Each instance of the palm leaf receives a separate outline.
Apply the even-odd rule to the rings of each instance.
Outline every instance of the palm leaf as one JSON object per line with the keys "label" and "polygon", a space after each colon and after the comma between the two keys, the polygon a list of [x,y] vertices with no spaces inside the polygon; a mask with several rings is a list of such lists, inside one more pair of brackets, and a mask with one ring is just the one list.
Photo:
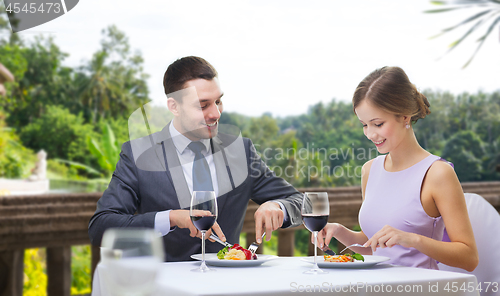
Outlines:
{"label": "palm leaf", "polygon": [[[463,21],[456,25],[442,30],[442,32],[437,35],[431,37],[430,39],[436,38],[436,37],[440,36],[445,33],[451,31],[476,19],[492,11],[492,9],[488,9],[488,10],[483,11]],[[477,27],[477,24],[476,25]]]}
{"label": "palm leaf", "polygon": [[79,169],[82,169],[90,173],[98,175],[101,175],[101,173],[93,168],[84,164],[76,162],[60,159],[54,159],[54,161],[64,163],[69,164],[69,165]]}
{"label": "palm leaf", "polygon": [[496,25],[496,24],[500,22],[500,16],[495,19],[495,20],[490,26],[485,34],[479,39],[476,41],[480,42],[478,46],[475,51],[471,57],[462,68],[466,68],[470,63],[473,59],[479,50],[482,46],[484,42],[491,32]]}
{"label": "palm leaf", "polygon": [[114,164],[115,166],[119,156],[118,152],[116,139],[113,131],[107,122],[104,128],[103,126],[103,136],[102,141],[105,159],[106,158],[112,167]]}
{"label": "palm leaf", "polygon": [[[473,32],[483,24],[496,16],[500,11],[498,4],[500,4],[500,0],[485,0],[481,1],[475,0],[462,0],[460,6],[424,11],[424,13],[436,13],[449,11],[476,6],[482,7],[483,6],[490,6],[490,8],[475,14],[454,26],[444,29],[438,34],[429,38],[432,39],[442,35],[464,25],[477,20],[462,37],[456,40],[449,45],[448,53],[461,43]],[[476,41],[480,42],[473,54],[463,67],[464,68],[468,66],[482,46],[486,38],[492,31],[495,26],[499,22],[499,18],[496,18],[482,37]],[[432,4],[439,5],[445,4],[445,1],[431,1]]]}
{"label": "palm leaf", "polygon": [[446,52],[448,53],[452,50],[466,38],[478,27],[484,22],[484,20],[480,20],[472,27],[459,39],[451,43],[449,46],[450,47],[448,51]]}
{"label": "palm leaf", "polygon": [[447,8],[435,9],[422,11],[425,13],[438,13],[451,11],[459,9],[463,9],[468,7],[470,6],[465,6],[461,7],[457,7]]}
{"label": "palm leaf", "polygon": [[484,41],[491,32],[495,26],[496,24],[500,22],[500,17],[497,17],[494,21],[490,26],[487,31],[481,38],[476,41],[480,42],[479,41],[485,42]]}
{"label": "palm leaf", "polygon": [[97,142],[94,138],[88,137],[87,140],[88,147],[91,154],[97,157],[103,154],[98,143]]}
{"label": "palm leaf", "polygon": [[93,138],[88,137],[88,146],[91,153],[93,155],[96,157],[101,168],[105,170],[105,171],[109,171],[111,167],[111,165],[106,156],[105,153],[100,147],[99,143]]}

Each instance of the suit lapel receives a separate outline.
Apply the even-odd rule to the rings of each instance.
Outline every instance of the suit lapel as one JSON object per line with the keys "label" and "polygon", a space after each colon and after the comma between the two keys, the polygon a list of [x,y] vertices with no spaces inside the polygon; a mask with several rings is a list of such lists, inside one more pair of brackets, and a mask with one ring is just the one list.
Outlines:
{"label": "suit lapel", "polygon": [[222,142],[218,138],[214,138],[212,142],[213,142],[213,158],[216,170],[218,188],[220,197],[233,189],[231,183],[223,153],[222,152],[223,147],[221,146]]}
{"label": "suit lapel", "polygon": [[232,189],[231,182],[228,172],[222,149],[222,141],[218,137],[214,137],[212,142],[213,146],[213,158],[216,170],[218,189],[218,196],[217,198],[218,208],[221,212],[223,208],[227,199],[227,197]]}
{"label": "suit lapel", "polygon": [[[183,209],[189,208],[191,199],[190,193],[177,153],[169,132],[169,124],[162,131],[157,134],[155,138],[156,144],[155,151],[158,158],[164,168],[165,168],[165,158],[168,166],[167,173],[174,187],[176,193],[180,208]],[[165,152],[165,157],[164,156],[164,150]]]}
{"label": "suit lapel", "polygon": [[160,163],[164,170],[167,170],[165,163],[165,159],[163,153],[163,149],[162,142],[167,140],[170,139],[171,141],[171,137],[169,131],[169,127],[170,123],[169,123],[159,132],[152,134],[153,141],[155,145],[155,152],[157,156]]}

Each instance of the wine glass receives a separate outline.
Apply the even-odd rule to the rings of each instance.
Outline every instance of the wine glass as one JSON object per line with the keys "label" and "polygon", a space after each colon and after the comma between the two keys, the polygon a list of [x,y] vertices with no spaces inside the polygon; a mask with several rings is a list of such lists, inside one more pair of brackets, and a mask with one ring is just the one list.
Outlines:
{"label": "wine glass", "polygon": [[328,196],[327,192],[305,192],[302,205],[301,212],[302,217],[304,224],[307,229],[313,233],[314,237],[314,264],[313,268],[303,273],[310,274],[322,274],[327,272],[320,269],[317,264],[317,237],[318,231],[320,231],[324,228],[328,221],[329,215],[329,203]]}
{"label": "wine glass", "polygon": [[101,248],[101,259],[104,266],[99,270],[103,272],[102,277],[109,294],[119,296],[130,296],[149,295],[154,292],[156,285],[156,277],[164,259],[163,239],[152,229],[138,228],[110,228],[104,232]]}
{"label": "wine glass", "polygon": [[216,198],[214,191],[193,191],[190,208],[190,216],[192,221],[194,225],[202,234],[202,261],[200,267],[191,271],[204,272],[215,271],[215,269],[211,269],[206,266],[205,259],[205,233],[212,227],[216,220],[218,214]]}

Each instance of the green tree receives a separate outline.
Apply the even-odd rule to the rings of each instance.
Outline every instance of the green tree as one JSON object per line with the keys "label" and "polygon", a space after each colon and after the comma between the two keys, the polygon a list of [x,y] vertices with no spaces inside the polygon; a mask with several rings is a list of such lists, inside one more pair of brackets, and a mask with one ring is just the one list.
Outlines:
{"label": "green tree", "polygon": [[481,180],[482,164],[482,157],[484,157],[485,153],[482,141],[478,136],[471,131],[460,131],[453,136],[446,144],[443,151],[442,157],[454,164],[455,170],[461,182],[468,181],[476,181]]}
{"label": "green tree", "polygon": [[147,102],[148,92],[147,85],[145,79],[149,76],[143,72],[142,62],[144,61],[139,53],[131,53],[128,39],[124,33],[118,30],[117,26],[111,26],[102,31],[104,37],[101,41],[101,49],[94,54],[89,64],[80,68],[80,73],[84,74],[79,76],[77,82],[81,90],[80,100],[87,110],[86,115],[93,124],[100,119],[114,118],[127,116],[141,104]]}
{"label": "green tree", "polygon": [[5,100],[2,100],[1,106],[9,113],[8,122],[10,126],[21,127],[26,125],[42,115],[45,111],[46,106],[57,104],[65,106],[69,106],[76,96],[76,90],[73,83],[73,70],[62,66],[62,62],[68,55],[63,53],[51,38],[46,39],[36,37],[29,47],[5,44],[0,47],[0,61],[12,70],[16,80],[9,89],[9,93]]}
{"label": "green tree", "polygon": [[495,169],[496,165],[500,162],[500,153],[498,146],[500,139],[500,93],[496,92],[489,94],[480,92],[476,94],[463,93],[455,96],[447,92],[435,92],[427,90],[425,93],[429,100],[431,107],[432,113],[423,120],[421,120],[414,126],[417,138],[422,146],[429,151],[437,155],[443,155],[445,146],[453,136],[462,131],[468,131],[474,133],[476,137],[480,139],[484,152],[480,155],[475,154],[476,160],[481,162],[480,175],[480,180],[497,180],[500,176]]}
{"label": "green tree", "polygon": [[281,128],[293,128],[297,130],[297,137],[305,149],[309,150],[307,157],[300,158],[308,172],[319,172],[319,177],[309,174],[306,180],[301,181],[299,186],[345,186],[358,185],[360,181],[360,168],[368,160],[377,156],[376,150],[364,135],[361,125],[352,110],[352,105],[334,100],[327,104],[319,103],[310,107],[307,114],[292,118],[287,118],[280,123]]}
{"label": "green tree", "polygon": [[33,151],[23,146],[18,137],[13,130],[5,127],[5,114],[0,110],[0,177],[7,178],[25,178],[29,176],[31,168],[33,168],[37,157],[34,155]]}
{"label": "green tree", "polygon": [[[297,167],[301,166],[301,162],[297,158],[297,153],[301,146],[298,140],[295,136],[296,132],[292,130],[281,132],[276,120],[269,114],[265,114],[258,118],[250,118],[247,126],[242,132],[243,136],[251,138],[255,146],[257,151],[261,156],[263,160],[276,175],[283,178],[294,185],[298,185],[305,176],[296,170]],[[233,120],[241,122],[246,120],[237,120],[235,114]]]}
{"label": "green tree", "polygon": [[20,36],[21,35],[13,33],[11,29],[10,28],[9,22],[3,1],[1,2],[0,3],[0,36],[8,36],[8,38],[4,38],[0,39],[0,45],[6,43],[13,45],[22,43],[22,39],[21,41]]}
{"label": "green tree", "polygon": [[7,124],[19,128],[25,126],[46,112],[46,107],[50,105],[59,105],[70,110],[74,115],[82,112],[85,122],[97,123],[100,119],[125,118],[143,102],[147,101],[148,91],[146,80],[147,76],[143,71],[143,60],[140,54],[131,52],[127,37],[113,25],[104,30],[100,48],[93,56],[89,63],[76,68],[65,67],[62,62],[69,55],[61,51],[51,38],[36,37],[27,47],[20,43],[10,43],[6,40],[0,40],[0,62],[7,66],[14,74],[16,81],[9,87],[7,96],[0,101],[0,105],[9,115]]}
{"label": "green tree", "polygon": [[46,112],[40,117],[36,119],[21,130],[20,136],[22,141],[28,146],[36,150],[43,149],[47,152],[48,158],[58,158],[77,162],[96,167],[96,160],[89,152],[87,148],[87,136],[93,137],[94,133],[92,125],[84,123],[82,115],[75,115],[70,113],[69,110],[58,106],[51,106],[49,105]]}
{"label": "green tree", "polygon": [[256,146],[261,146],[265,148],[270,147],[270,141],[276,138],[279,132],[279,128],[277,124],[275,119],[268,115],[264,115],[258,118],[252,118],[249,125],[248,130],[245,130],[243,136],[251,136],[252,140]]}
{"label": "green tree", "polygon": [[421,146],[428,151],[436,155],[440,155],[448,139],[460,129],[455,122],[451,122],[451,118],[456,114],[452,107],[456,105],[455,96],[449,92],[435,92],[431,90],[426,90],[423,92],[429,100],[431,107],[431,114],[424,119],[419,121],[413,127],[418,141]]}
{"label": "green tree", "polygon": [[28,63],[25,57],[24,49],[17,45],[12,45],[7,43],[1,44],[0,42],[0,63],[7,67],[14,77],[14,82],[6,83],[5,86],[7,91],[7,95],[1,96],[0,104],[0,108],[6,111],[10,114],[17,108],[18,108],[22,105],[21,100],[17,100],[17,95],[19,88],[19,80],[23,78],[24,74],[27,70],[28,66]]}
{"label": "green tree", "polygon": [[231,112],[223,112],[220,118],[219,123],[221,124],[225,124],[232,125],[237,127],[241,130],[247,130],[249,125],[250,125],[251,118],[237,113]]}

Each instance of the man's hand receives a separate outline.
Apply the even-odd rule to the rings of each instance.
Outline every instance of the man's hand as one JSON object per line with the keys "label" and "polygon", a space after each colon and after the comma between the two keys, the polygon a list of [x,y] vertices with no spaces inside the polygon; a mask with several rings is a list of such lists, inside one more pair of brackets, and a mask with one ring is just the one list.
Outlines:
{"label": "man's hand", "polygon": [[[176,226],[180,228],[186,228],[190,230],[190,237],[197,237],[201,238],[201,232],[194,225],[191,220],[189,210],[172,210],[169,215],[170,219],[170,227],[174,227]],[[213,230],[221,240],[225,242],[226,238],[220,227],[216,221],[211,229],[206,232],[205,237],[208,238],[211,234]],[[209,240],[212,241],[214,240]]]}
{"label": "man's hand", "polygon": [[279,204],[275,202],[266,202],[261,205],[257,210],[254,215],[256,231],[256,242],[260,244],[262,241],[262,236],[265,227],[266,235],[266,241],[270,240],[272,235],[272,231],[276,230],[282,226],[284,219],[284,214]]}

